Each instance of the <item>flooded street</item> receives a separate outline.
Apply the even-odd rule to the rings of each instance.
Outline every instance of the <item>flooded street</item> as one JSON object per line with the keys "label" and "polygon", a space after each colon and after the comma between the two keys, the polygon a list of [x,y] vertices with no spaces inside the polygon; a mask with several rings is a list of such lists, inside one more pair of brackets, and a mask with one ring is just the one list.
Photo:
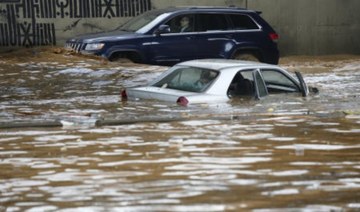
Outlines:
{"label": "flooded street", "polygon": [[[0,56],[0,211],[185,211],[249,211],[264,212],[287,211],[360,211],[360,56],[298,57],[282,58],[280,65],[290,70],[300,70],[310,86],[316,86],[321,93],[304,98],[296,95],[271,95],[259,101],[236,99],[225,104],[180,106],[174,104],[158,102],[121,102],[119,96],[122,87],[146,84],[168,67],[102,61],[95,58],[75,56],[57,49],[37,50],[26,50]],[[63,125],[50,127],[55,122]]]}

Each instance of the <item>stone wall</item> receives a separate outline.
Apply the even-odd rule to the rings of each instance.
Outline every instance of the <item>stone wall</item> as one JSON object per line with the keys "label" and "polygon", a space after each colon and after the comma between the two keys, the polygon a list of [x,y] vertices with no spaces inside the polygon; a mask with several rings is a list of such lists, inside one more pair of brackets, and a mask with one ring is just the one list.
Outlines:
{"label": "stone wall", "polygon": [[262,15],[280,35],[279,46],[282,55],[297,55],[306,54],[311,55],[334,54],[360,54],[360,43],[358,39],[360,32],[360,15],[357,11],[360,6],[360,0],[237,0],[176,0],[172,1],[166,0],[0,0],[0,51],[10,48],[26,47],[47,45],[62,46],[67,38],[77,35],[113,29],[129,19],[141,13],[151,9],[172,6],[198,5],[215,6],[228,6],[233,5],[263,11]]}

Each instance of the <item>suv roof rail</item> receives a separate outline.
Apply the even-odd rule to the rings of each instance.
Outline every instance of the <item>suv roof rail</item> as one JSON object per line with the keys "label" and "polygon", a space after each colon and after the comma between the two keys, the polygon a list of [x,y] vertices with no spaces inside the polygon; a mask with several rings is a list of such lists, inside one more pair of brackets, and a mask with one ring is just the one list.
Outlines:
{"label": "suv roof rail", "polygon": [[[229,5],[228,9],[229,8],[232,8],[242,10],[250,10],[251,12],[251,9],[250,9],[243,7],[238,7],[235,5]],[[261,14],[262,12],[263,11],[253,10],[255,12],[258,14]]]}
{"label": "suv roof rail", "polygon": [[262,11],[247,9],[249,8],[239,7],[238,7],[234,5],[229,5],[228,7],[220,6],[177,6],[177,8],[183,8],[187,9],[186,8],[190,10],[195,9],[232,9],[248,11],[252,11],[260,15],[261,13],[262,15]]}
{"label": "suv roof rail", "polygon": [[234,9],[245,10],[249,10],[246,8],[242,7],[238,7],[234,5],[231,5],[227,7],[225,6],[175,6],[175,8],[182,8],[191,10],[192,9]]}
{"label": "suv roof rail", "polygon": [[232,8],[236,9],[249,10],[247,8],[243,7],[239,7],[235,5],[230,5],[226,8]]}

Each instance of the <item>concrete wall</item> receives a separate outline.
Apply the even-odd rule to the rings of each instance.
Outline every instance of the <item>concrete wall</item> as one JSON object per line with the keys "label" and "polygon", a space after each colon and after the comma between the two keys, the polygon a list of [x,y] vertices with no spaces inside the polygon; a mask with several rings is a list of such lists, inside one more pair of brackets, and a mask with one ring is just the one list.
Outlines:
{"label": "concrete wall", "polygon": [[0,51],[15,47],[49,45],[63,46],[65,40],[75,35],[114,29],[129,19],[147,10],[172,6],[191,5],[224,6],[234,5],[262,11],[262,15],[274,28],[280,34],[279,47],[282,55],[301,55],[346,54],[360,54],[360,15],[357,11],[360,6],[360,0],[228,0],[176,0],[172,1],[166,0],[0,0]]}
{"label": "concrete wall", "polygon": [[274,28],[280,35],[279,46],[282,55],[303,55],[346,54],[360,54],[360,14],[358,11],[360,8],[360,0],[248,0],[248,8],[263,11],[262,17],[269,21]]}

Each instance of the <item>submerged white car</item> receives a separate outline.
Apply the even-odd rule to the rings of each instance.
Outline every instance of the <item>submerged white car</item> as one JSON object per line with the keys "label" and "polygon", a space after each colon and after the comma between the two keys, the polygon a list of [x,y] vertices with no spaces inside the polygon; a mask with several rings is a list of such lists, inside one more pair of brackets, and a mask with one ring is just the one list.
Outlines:
{"label": "submerged white car", "polygon": [[309,90],[300,73],[295,71],[297,77],[293,77],[290,73],[278,66],[255,62],[221,59],[202,59],[200,60],[194,60],[180,63],[172,67],[159,76],[156,80],[146,86],[140,87],[127,88],[121,92],[122,100],[135,100],[152,99],[177,103],[184,106],[189,104],[204,103],[225,102],[236,96],[250,96],[259,99],[271,93],[278,93],[295,92],[307,97]]}

